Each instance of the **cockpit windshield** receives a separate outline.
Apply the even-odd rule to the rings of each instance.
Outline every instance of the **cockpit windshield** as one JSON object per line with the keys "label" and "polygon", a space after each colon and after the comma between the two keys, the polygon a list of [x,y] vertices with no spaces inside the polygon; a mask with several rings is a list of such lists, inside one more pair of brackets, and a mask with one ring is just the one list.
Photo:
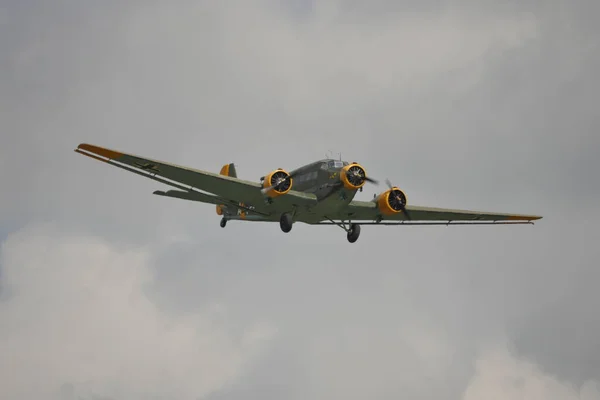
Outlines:
{"label": "cockpit windshield", "polygon": [[328,160],[327,167],[328,169],[341,168],[344,166],[344,162],[342,161],[330,160],[329,162]]}
{"label": "cockpit windshield", "polygon": [[321,169],[326,170],[336,169],[340,169],[344,167],[345,166],[349,165],[349,163],[345,161],[335,160],[325,160],[321,165]]}

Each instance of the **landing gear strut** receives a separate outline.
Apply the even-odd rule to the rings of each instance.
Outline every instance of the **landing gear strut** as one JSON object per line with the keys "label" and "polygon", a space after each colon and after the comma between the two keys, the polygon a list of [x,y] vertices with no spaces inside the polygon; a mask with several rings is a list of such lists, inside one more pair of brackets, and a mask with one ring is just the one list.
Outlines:
{"label": "landing gear strut", "polygon": [[351,243],[353,243],[357,241],[360,235],[360,232],[361,228],[359,224],[354,223],[350,223],[348,227],[346,225],[343,220],[340,223],[336,222],[329,218],[327,218],[330,222],[338,226],[347,232],[347,240]]}
{"label": "landing gear strut", "polygon": [[289,233],[291,231],[293,222],[292,220],[292,216],[288,213],[283,213],[280,218],[280,226],[281,230],[285,233]]}
{"label": "landing gear strut", "polygon": [[227,219],[223,217],[220,222],[220,226],[223,228],[225,228],[227,221]]}

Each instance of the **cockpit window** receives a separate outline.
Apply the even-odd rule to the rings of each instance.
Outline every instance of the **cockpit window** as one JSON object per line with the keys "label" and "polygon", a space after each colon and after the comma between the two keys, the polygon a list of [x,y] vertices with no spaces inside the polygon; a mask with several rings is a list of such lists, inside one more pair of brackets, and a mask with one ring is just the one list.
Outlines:
{"label": "cockpit window", "polygon": [[327,168],[330,169],[338,168],[342,168],[344,165],[343,161],[329,160],[327,164]]}
{"label": "cockpit window", "polygon": [[328,161],[324,161],[321,165],[321,169],[338,169],[342,168],[347,165],[348,165],[348,163],[343,161],[337,160],[326,160]]}

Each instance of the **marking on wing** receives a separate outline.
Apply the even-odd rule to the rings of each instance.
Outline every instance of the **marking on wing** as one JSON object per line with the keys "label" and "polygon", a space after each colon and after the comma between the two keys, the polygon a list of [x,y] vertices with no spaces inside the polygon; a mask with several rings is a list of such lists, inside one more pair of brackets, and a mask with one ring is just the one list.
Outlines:
{"label": "marking on wing", "polygon": [[160,172],[160,171],[159,167],[155,164],[149,163],[150,162],[145,163],[141,163],[136,161],[135,163],[134,161],[134,165],[139,168],[146,171],[156,173]]}

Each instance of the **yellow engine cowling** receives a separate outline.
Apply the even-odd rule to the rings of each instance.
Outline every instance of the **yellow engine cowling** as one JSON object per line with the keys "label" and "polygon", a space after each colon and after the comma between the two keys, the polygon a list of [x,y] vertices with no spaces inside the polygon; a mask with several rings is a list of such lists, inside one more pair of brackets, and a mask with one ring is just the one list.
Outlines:
{"label": "yellow engine cowling", "polygon": [[[266,189],[271,187],[273,188],[266,192],[265,194],[270,197],[275,197],[283,195],[289,192],[292,188],[293,180],[288,172],[280,168],[278,168],[265,176],[263,183],[263,188]],[[274,186],[281,182],[283,182],[277,187]]]}
{"label": "yellow engine cowling", "polygon": [[342,168],[340,172],[340,179],[346,189],[351,190],[357,190],[361,188],[366,182],[366,172],[364,168],[360,164],[356,163],[352,163]]}
{"label": "yellow engine cowling", "polygon": [[376,199],[376,203],[378,208],[382,215],[391,215],[399,213],[403,211],[404,207],[407,203],[406,197],[403,191],[396,187],[392,187],[392,188],[380,194]]}

